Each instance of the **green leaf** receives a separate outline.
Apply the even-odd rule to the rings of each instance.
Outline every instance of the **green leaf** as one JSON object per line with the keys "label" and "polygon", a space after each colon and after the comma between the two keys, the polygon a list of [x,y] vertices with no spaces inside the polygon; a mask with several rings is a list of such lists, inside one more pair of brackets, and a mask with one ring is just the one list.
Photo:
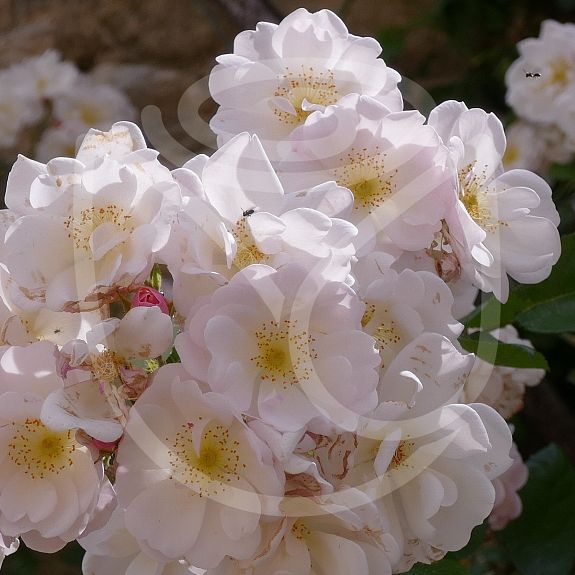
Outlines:
{"label": "green leaf", "polygon": [[483,360],[493,364],[519,368],[538,368],[548,370],[548,365],[544,356],[539,352],[530,347],[524,345],[504,343],[498,340],[486,332],[477,332],[470,334],[464,334],[460,336],[459,341],[463,348],[468,351],[474,353]]}
{"label": "green leaf", "polygon": [[526,311],[519,313],[516,317],[516,322],[525,328],[533,332],[546,333],[559,333],[575,331],[575,293],[555,298],[534,306]]}
{"label": "green leaf", "polygon": [[429,565],[420,563],[414,565],[407,575],[468,575],[469,573],[460,563],[450,558],[445,558]]}
{"label": "green leaf", "polygon": [[529,481],[520,494],[523,502],[523,514],[498,535],[509,554],[510,558],[522,575],[569,575],[575,561],[575,469],[572,464],[557,446],[552,444],[531,457],[528,462],[530,473]]}
{"label": "green leaf", "polygon": [[167,357],[165,361],[165,363],[169,364],[170,363],[179,363],[181,360],[177,351],[175,347],[174,346],[170,353]]}
{"label": "green leaf", "polygon": [[554,180],[565,181],[570,181],[575,179],[575,164],[552,164],[549,169],[549,174],[550,178]]}
{"label": "green leaf", "polygon": [[[562,301],[575,298],[575,234],[570,234],[562,237],[562,253],[560,259],[546,280],[536,285],[522,285],[512,291],[506,304],[502,304],[492,297],[484,304],[465,318],[465,326],[470,327],[480,327],[485,331],[490,331],[515,321],[532,331],[540,331],[548,333],[553,324],[543,318],[543,308],[531,316],[527,312],[543,304],[560,300],[565,311],[573,311],[570,305],[568,310],[564,307],[568,305]],[[523,321],[527,321],[527,325],[523,325]],[[565,325],[571,325],[566,320]]]}

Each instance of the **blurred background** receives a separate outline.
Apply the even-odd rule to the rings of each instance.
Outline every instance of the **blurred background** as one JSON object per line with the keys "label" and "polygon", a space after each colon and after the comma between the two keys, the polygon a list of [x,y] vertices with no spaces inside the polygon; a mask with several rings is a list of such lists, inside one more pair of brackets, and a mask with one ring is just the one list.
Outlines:
{"label": "blurred background", "polygon": [[[153,146],[163,151],[166,164],[171,166],[207,148],[205,138],[194,139],[195,132],[188,127],[196,110],[182,105],[192,85],[201,116],[206,122],[215,111],[202,83],[215,63],[215,56],[232,51],[234,36],[243,29],[253,28],[259,20],[277,21],[301,5],[311,11],[328,8],[339,14],[353,34],[374,37],[382,43],[384,60],[408,79],[425,89],[437,103],[446,99],[464,100],[469,107],[481,107],[498,115],[507,124],[513,116],[505,104],[504,72],[517,56],[515,44],[523,38],[538,36],[541,22],[550,18],[563,22],[575,22],[575,0],[384,0],[21,0],[0,0],[0,70],[51,49],[57,50],[64,61],[72,62],[93,86],[112,85],[124,95],[112,104],[142,124]],[[526,334],[546,356],[552,369],[545,383],[527,391],[524,411],[515,418],[516,437],[525,458],[554,441],[573,462],[575,456],[575,335],[544,335]],[[53,557],[22,550],[5,560],[2,575],[79,575],[82,551],[73,545]],[[456,557],[471,574],[516,573],[508,561],[506,546],[479,528],[470,548]],[[554,168],[550,172],[562,217],[562,232],[574,231],[572,196],[575,189],[575,170],[573,164]],[[17,153],[37,155],[38,128],[23,128],[15,139],[0,148],[0,192]],[[0,83],[0,112],[4,103]]]}

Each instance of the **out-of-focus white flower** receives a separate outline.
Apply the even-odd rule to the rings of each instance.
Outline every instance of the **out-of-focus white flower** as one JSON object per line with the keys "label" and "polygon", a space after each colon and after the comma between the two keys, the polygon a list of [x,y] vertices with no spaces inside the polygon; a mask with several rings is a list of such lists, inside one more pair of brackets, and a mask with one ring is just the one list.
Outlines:
{"label": "out-of-focus white flower", "polygon": [[507,102],[521,118],[537,122],[555,123],[561,127],[563,122],[561,109],[557,105],[558,101],[564,93],[575,87],[575,71],[573,65],[575,58],[575,25],[570,23],[562,24],[552,20],[547,20],[542,23],[539,37],[522,40],[517,45],[520,56],[506,72]]}
{"label": "out-of-focus white flower", "polygon": [[276,499],[283,495],[283,474],[274,462],[270,450],[243,422],[234,406],[222,396],[210,392],[204,393],[194,381],[190,380],[179,363],[161,367],[152,384],[139,399],[132,409],[117,456],[118,463],[116,487],[119,505],[125,509],[125,525],[144,551],[157,560],[166,562],[184,558],[192,564],[204,568],[216,567],[226,555],[239,559],[247,559],[253,555],[260,542],[260,515],[278,512]]}
{"label": "out-of-focus white flower", "polygon": [[45,163],[56,157],[75,157],[82,140],[89,128],[84,124],[77,122],[65,122],[55,127],[50,128],[44,131],[36,147],[35,154],[35,159],[40,162]]}
{"label": "out-of-focus white flower", "polygon": [[325,418],[347,429],[354,429],[360,415],[376,408],[379,356],[374,347],[374,339],[361,330],[363,307],[356,294],[340,282],[319,282],[302,267],[292,264],[276,270],[265,265],[252,265],[237,273],[227,285],[215,291],[210,302],[188,318],[185,331],[176,338],[176,347],[182,360],[193,376],[208,383],[213,390],[228,395],[238,408],[269,423],[279,429],[295,431],[317,418]]}
{"label": "out-of-focus white flower", "polygon": [[47,342],[39,342],[23,348],[3,348],[0,360],[0,433],[2,473],[0,479],[0,532],[9,537],[20,536],[27,546],[40,551],[51,552],[58,550],[82,532],[98,500],[102,476],[101,464],[94,464],[89,450],[76,442],[74,429],[62,432],[53,430],[41,420],[41,411],[44,399],[50,392],[62,387],[63,382],[56,373],[56,347]]}
{"label": "out-of-focus white flower", "polygon": [[71,89],[54,101],[54,108],[53,112],[55,121],[64,124],[84,125],[84,131],[93,128],[105,131],[109,130],[114,122],[119,120],[130,121],[135,120],[135,110],[123,92],[110,85],[100,84],[94,84],[86,80],[78,83]]}
{"label": "out-of-focus white flower", "polygon": [[401,250],[420,250],[430,244],[453,200],[450,193],[449,176],[445,169],[446,150],[433,128],[424,125],[425,119],[418,111],[392,112],[376,100],[367,96],[350,95],[340,100],[338,104],[311,115],[304,125],[296,129],[292,135],[291,151],[284,157],[280,167],[280,176],[291,193],[332,179],[352,191],[354,196],[353,210],[345,216],[360,230],[355,242],[359,256],[368,253],[385,240]]}
{"label": "out-of-focus white flower", "polygon": [[450,149],[457,201],[446,219],[448,226],[445,239],[457,257],[463,271],[472,282],[484,291],[492,291],[501,302],[507,301],[509,289],[507,274],[523,283],[537,283],[546,278],[559,257],[561,249],[558,228],[559,218],[551,197],[551,189],[542,178],[526,170],[503,171],[501,163],[506,144],[503,128],[496,116],[479,109],[468,109],[462,102],[447,101],[430,112],[429,123],[436,130]]}
{"label": "out-of-focus white flower", "polygon": [[43,305],[53,310],[76,311],[80,308],[97,308],[110,294],[146,278],[154,261],[154,254],[162,248],[168,240],[171,224],[180,206],[181,196],[179,187],[170,174],[157,160],[157,152],[145,148],[142,134],[134,124],[118,123],[107,133],[92,131],[86,137],[76,159],[57,158],[45,165],[20,157],[10,173],[5,202],[18,218],[7,231],[3,255],[3,261],[12,277],[14,291],[18,291],[20,308],[26,299],[31,310]]}
{"label": "out-of-focus white flower", "polygon": [[26,92],[25,87],[16,84],[13,80],[11,70],[5,70],[0,72],[0,148],[13,146],[16,142],[22,129],[38,120],[42,113],[42,106],[39,99],[32,98]]}
{"label": "out-of-focus white flower", "polygon": [[362,38],[349,34],[345,25],[333,12],[324,9],[313,14],[301,7],[282,20],[279,25],[263,22],[258,24],[255,31],[245,31],[237,36],[234,43],[234,53],[217,57],[218,64],[210,74],[210,93],[220,108],[209,124],[218,136],[220,145],[238,133],[248,131],[257,133],[272,160],[277,160],[277,146],[289,139],[292,130],[303,123],[312,112],[336,103],[343,97],[351,93],[371,95],[395,111],[402,109],[402,98],[397,86],[400,76],[380,59],[381,46],[372,38]]}
{"label": "out-of-focus white flower", "polygon": [[506,132],[507,145],[502,159],[504,168],[508,170],[520,168],[529,170],[538,173],[542,171],[545,165],[546,144],[545,135],[550,126],[532,123],[521,120],[517,120],[507,127]]}
{"label": "out-of-focus white flower", "polygon": [[551,160],[557,163],[564,163],[571,160],[575,151],[575,106],[574,102],[575,96],[575,80],[568,89],[557,98],[557,122],[553,127],[558,134],[554,139],[555,146],[552,145],[553,140],[548,137],[548,153]]}
{"label": "out-of-focus white flower", "polygon": [[12,76],[12,80],[15,84],[24,88],[29,95],[35,99],[50,98],[58,98],[66,95],[75,84],[80,73],[72,63],[62,61],[60,54],[54,50],[48,50],[41,55],[14,65],[9,69]]}
{"label": "out-of-focus white flower", "polygon": [[[467,402],[482,402],[496,409],[505,419],[509,419],[523,408],[523,399],[526,386],[530,387],[539,384],[545,375],[545,371],[540,369],[516,368],[494,365],[477,358],[465,386],[465,397]],[[529,340],[520,338],[516,330],[511,324],[490,333],[496,338],[505,343],[517,344],[533,348]]]}

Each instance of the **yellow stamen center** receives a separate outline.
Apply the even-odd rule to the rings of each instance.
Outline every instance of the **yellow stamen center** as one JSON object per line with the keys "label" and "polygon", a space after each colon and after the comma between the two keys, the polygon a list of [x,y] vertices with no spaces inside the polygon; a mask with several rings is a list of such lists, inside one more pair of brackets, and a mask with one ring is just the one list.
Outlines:
{"label": "yellow stamen center", "polygon": [[232,230],[232,232],[237,244],[237,251],[233,263],[238,269],[242,269],[250,265],[258,263],[264,263],[267,258],[266,254],[260,251],[256,244],[252,234],[247,224],[247,218],[244,217],[237,221]]}
{"label": "yellow stamen center", "polygon": [[492,228],[494,224],[491,216],[491,212],[487,204],[487,193],[484,188],[486,184],[486,169],[479,171],[475,171],[475,163],[470,163],[464,168],[460,170],[458,175],[460,186],[459,198],[465,207],[472,219],[482,228],[488,230]]}
{"label": "yellow stamen center", "polygon": [[100,207],[93,207],[82,210],[77,217],[70,216],[64,221],[65,226],[68,230],[68,237],[72,239],[76,249],[81,249],[86,251],[90,251],[90,239],[94,231],[101,225],[105,223],[110,223],[114,225],[118,231],[126,232],[130,232],[134,229],[131,223],[131,215],[125,213],[123,209],[113,203],[109,205]]}
{"label": "yellow stamen center", "polygon": [[191,486],[201,496],[210,496],[222,493],[225,488],[233,479],[239,480],[239,469],[247,467],[240,461],[239,450],[239,441],[230,439],[230,432],[224,426],[214,423],[208,424],[204,430],[198,450],[193,442],[192,435],[193,426],[199,422],[188,422],[182,426],[171,441],[172,447],[169,452],[170,463],[173,477],[182,483]]}
{"label": "yellow stamen center", "polygon": [[24,422],[11,424],[14,428],[14,434],[9,444],[9,458],[27,475],[34,479],[41,479],[53,475],[58,475],[74,464],[71,455],[76,450],[76,444],[73,431],[57,432],[49,429],[38,419],[27,418]]}
{"label": "yellow stamen center", "polygon": [[262,380],[277,383],[284,389],[288,388],[302,380],[309,380],[311,373],[310,361],[318,357],[313,346],[315,340],[306,330],[298,329],[296,320],[283,320],[282,322],[272,321],[263,324],[255,334],[259,353],[250,360],[260,369],[260,376]]}
{"label": "yellow stamen center", "polygon": [[274,108],[274,113],[280,122],[295,126],[304,123],[311,112],[302,109],[303,100],[307,100],[309,103],[324,106],[335,104],[339,98],[339,93],[336,86],[334,74],[331,70],[315,72],[313,67],[306,67],[302,65],[299,73],[295,74],[287,67],[281,85],[274,91],[274,96],[286,98],[292,105],[295,110],[295,114],[289,112],[279,108]]}
{"label": "yellow stamen center", "polygon": [[370,214],[383,204],[394,192],[394,176],[397,170],[386,172],[385,165],[386,154],[379,152],[377,148],[373,151],[369,151],[365,148],[360,150],[352,148],[344,159],[344,164],[335,170],[334,177],[339,184],[350,189],[354,195],[354,210]]}

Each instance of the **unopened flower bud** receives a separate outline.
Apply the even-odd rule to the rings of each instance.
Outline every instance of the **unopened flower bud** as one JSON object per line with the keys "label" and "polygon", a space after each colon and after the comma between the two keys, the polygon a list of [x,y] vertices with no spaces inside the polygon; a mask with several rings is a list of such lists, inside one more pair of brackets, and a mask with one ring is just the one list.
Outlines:
{"label": "unopened flower bud", "polygon": [[169,315],[169,307],[166,298],[158,291],[150,287],[144,286],[138,289],[132,300],[132,307],[159,307],[162,312]]}

